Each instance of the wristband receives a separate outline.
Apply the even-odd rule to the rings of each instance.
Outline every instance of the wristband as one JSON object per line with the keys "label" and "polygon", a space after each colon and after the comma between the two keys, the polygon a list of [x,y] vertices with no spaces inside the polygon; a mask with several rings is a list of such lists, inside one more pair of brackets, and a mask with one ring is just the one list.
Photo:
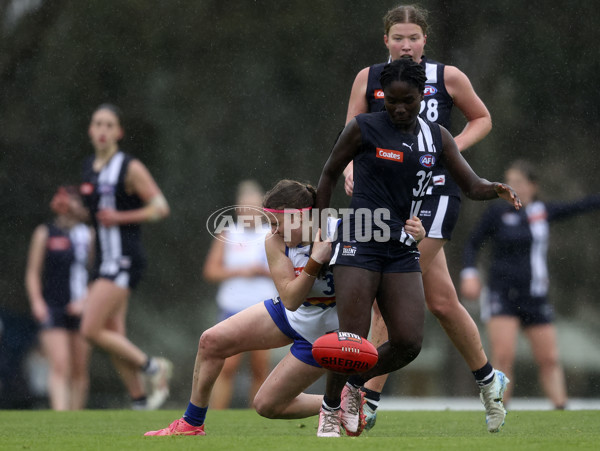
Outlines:
{"label": "wristband", "polygon": [[309,257],[309,259],[303,270],[308,276],[315,278],[317,277],[321,268],[323,264],[319,262],[312,257]]}

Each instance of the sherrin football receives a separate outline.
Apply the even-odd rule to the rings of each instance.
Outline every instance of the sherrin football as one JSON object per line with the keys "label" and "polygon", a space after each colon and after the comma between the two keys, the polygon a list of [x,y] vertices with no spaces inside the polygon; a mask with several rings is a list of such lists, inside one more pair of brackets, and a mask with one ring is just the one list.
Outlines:
{"label": "sherrin football", "polygon": [[362,373],[372,368],[378,362],[378,353],[375,347],[366,339],[356,334],[347,332],[332,332],[318,338],[314,343],[312,349],[313,358],[323,367],[331,371],[348,374]]}

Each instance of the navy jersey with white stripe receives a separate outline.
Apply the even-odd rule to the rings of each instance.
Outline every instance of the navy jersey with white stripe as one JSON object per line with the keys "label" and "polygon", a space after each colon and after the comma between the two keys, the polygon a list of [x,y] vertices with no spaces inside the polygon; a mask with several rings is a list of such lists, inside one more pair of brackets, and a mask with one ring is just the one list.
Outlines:
{"label": "navy jersey with white stripe", "polygon": [[86,266],[90,242],[90,233],[86,226],[82,224],[76,225],[68,231],[62,229],[49,222],[47,226],[48,232],[43,269],[42,286],[43,298],[50,307],[64,307],[71,301],[80,300],[86,292],[87,280],[87,271]]}
{"label": "navy jersey with white stripe", "polygon": [[[424,98],[421,104],[420,116],[430,121],[449,129],[451,124],[451,112],[453,105],[453,100],[446,88],[444,81],[444,64],[431,60],[423,56],[420,64],[424,67],[427,78],[425,85]],[[378,112],[384,110],[384,97],[382,88],[379,80],[382,70],[387,63],[382,63],[370,67],[369,72],[366,93],[367,102],[369,106],[369,112]],[[453,181],[441,163],[434,168],[431,188],[427,194],[460,196],[460,190],[457,184]]]}
{"label": "navy jersey with white stripe", "polygon": [[[365,208],[372,212],[378,209],[389,210],[389,218],[381,218],[390,229],[392,238],[397,239],[409,246],[416,245],[412,237],[404,232],[404,222],[414,215],[418,215],[421,204],[434,167],[442,156],[442,140],[439,126],[419,117],[415,134],[407,134],[399,131],[391,121],[387,112],[360,114],[355,118],[360,129],[362,142],[361,149],[354,159],[354,186],[351,207],[355,213],[349,218],[350,231],[355,234],[358,209]],[[363,230],[368,227],[375,231],[382,230],[375,221],[376,216],[372,215],[370,224],[362,223]]]}
{"label": "navy jersey with white stripe", "polygon": [[128,166],[133,157],[119,150],[99,172],[94,171],[93,164],[94,160],[93,156],[85,161],[83,171],[83,183],[80,189],[85,203],[90,212],[93,223],[96,230],[96,262],[100,275],[112,276],[135,265],[141,265],[144,261],[143,252],[141,244],[141,229],[139,224],[129,224],[106,227],[96,221],[96,214],[100,209],[109,208],[121,211],[140,209],[143,205],[142,200],[136,195],[129,195],[125,189],[125,180]]}
{"label": "navy jersey with white stripe", "polygon": [[574,202],[548,202],[536,201],[517,211],[510,205],[503,202],[495,202],[482,216],[479,223],[472,232],[464,250],[464,268],[476,268],[477,253],[487,239],[492,242],[492,254],[488,280],[488,284],[492,290],[508,285],[529,289],[532,296],[546,296],[548,289],[547,251],[549,236],[549,223],[590,211],[600,209],[600,195],[593,195]]}

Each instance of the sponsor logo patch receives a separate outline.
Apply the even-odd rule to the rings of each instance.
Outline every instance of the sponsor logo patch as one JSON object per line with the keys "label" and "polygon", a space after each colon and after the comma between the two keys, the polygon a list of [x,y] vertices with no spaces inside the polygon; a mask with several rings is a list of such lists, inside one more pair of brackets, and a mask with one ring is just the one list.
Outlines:
{"label": "sponsor logo patch", "polygon": [[357,249],[356,246],[344,245],[342,249],[342,255],[345,256],[349,256],[354,257],[356,254]]}
{"label": "sponsor logo patch", "polygon": [[426,85],[424,89],[424,96],[429,96],[433,95],[437,93],[437,89],[433,86],[429,85]]}
{"label": "sponsor logo patch", "polygon": [[54,237],[49,237],[47,243],[47,248],[52,251],[65,251],[71,248],[71,243],[69,238],[65,237],[56,236]]}
{"label": "sponsor logo patch", "polygon": [[337,332],[339,341],[352,341],[358,343],[362,343],[362,337],[356,334],[347,332]]}
{"label": "sponsor logo patch", "polygon": [[439,186],[444,185],[445,185],[445,175],[438,175],[433,177],[433,185]]}
{"label": "sponsor logo patch", "polygon": [[382,89],[378,89],[374,91],[374,98],[377,99],[384,99],[384,93]]}
{"label": "sponsor logo patch", "polygon": [[376,148],[376,157],[379,158],[393,161],[398,162],[403,162],[403,152],[401,151],[394,150],[388,149]]}
{"label": "sponsor logo patch", "polygon": [[428,155],[423,155],[419,160],[420,164],[426,168],[430,168],[434,166],[435,164],[435,156],[427,154]]}
{"label": "sponsor logo patch", "polygon": [[94,186],[90,183],[87,183],[87,182],[80,185],[80,194],[86,196],[92,194],[94,190]]}

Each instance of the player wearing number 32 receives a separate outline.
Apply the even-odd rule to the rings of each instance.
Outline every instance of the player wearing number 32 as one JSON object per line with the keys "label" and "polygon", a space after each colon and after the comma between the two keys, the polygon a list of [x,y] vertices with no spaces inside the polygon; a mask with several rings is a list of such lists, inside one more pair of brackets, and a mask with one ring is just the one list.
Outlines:
{"label": "player wearing number 32", "polygon": [[[341,420],[342,412],[345,416],[349,406],[362,406],[362,385],[371,378],[400,369],[416,358],[420,351],[424,326],[424,292],[416,240],[406,236],[405,219],[417,216],[434,168],[441,162],[468,198],[482,200],[501,197],[520,209],[519,197],[508,185],[490,182],[476,175],[461,155],[451,135],[445,128],[418,116],[427,77],[421,65],[406,57],[385,65],[380,78],[385,100],[385,111],[358,115],[344,128],[323,169],[317,191],[316,207],[321,211],[329,206],[335,184],[350,161],[354,162],[354,190],[349,211],[370,210],[374,219],[377,210],[384,209],[390,212],[384,220],[388,228],[387,240],[374,233],[371,241],[363,241],[359,235],[359,215],[348,214],[348,224],[337,230],[350,230],[335,241],[331,262],[336,288],[336,298],[340,330],[366,337],[369,332],[373,301],[376,297],[389,334],[389,340],[378,347],[379,361],[372,370],[350,377],[336,373],[328,373],[326,391],[320,417],[318,436],[339,437],[341,422],[349,435],[359,435],[365,425],[361,407],[353,420]],[[374,231],[378,224],[362,224]],[[348,247],[353,248],[353,252],[337,252]]]}

